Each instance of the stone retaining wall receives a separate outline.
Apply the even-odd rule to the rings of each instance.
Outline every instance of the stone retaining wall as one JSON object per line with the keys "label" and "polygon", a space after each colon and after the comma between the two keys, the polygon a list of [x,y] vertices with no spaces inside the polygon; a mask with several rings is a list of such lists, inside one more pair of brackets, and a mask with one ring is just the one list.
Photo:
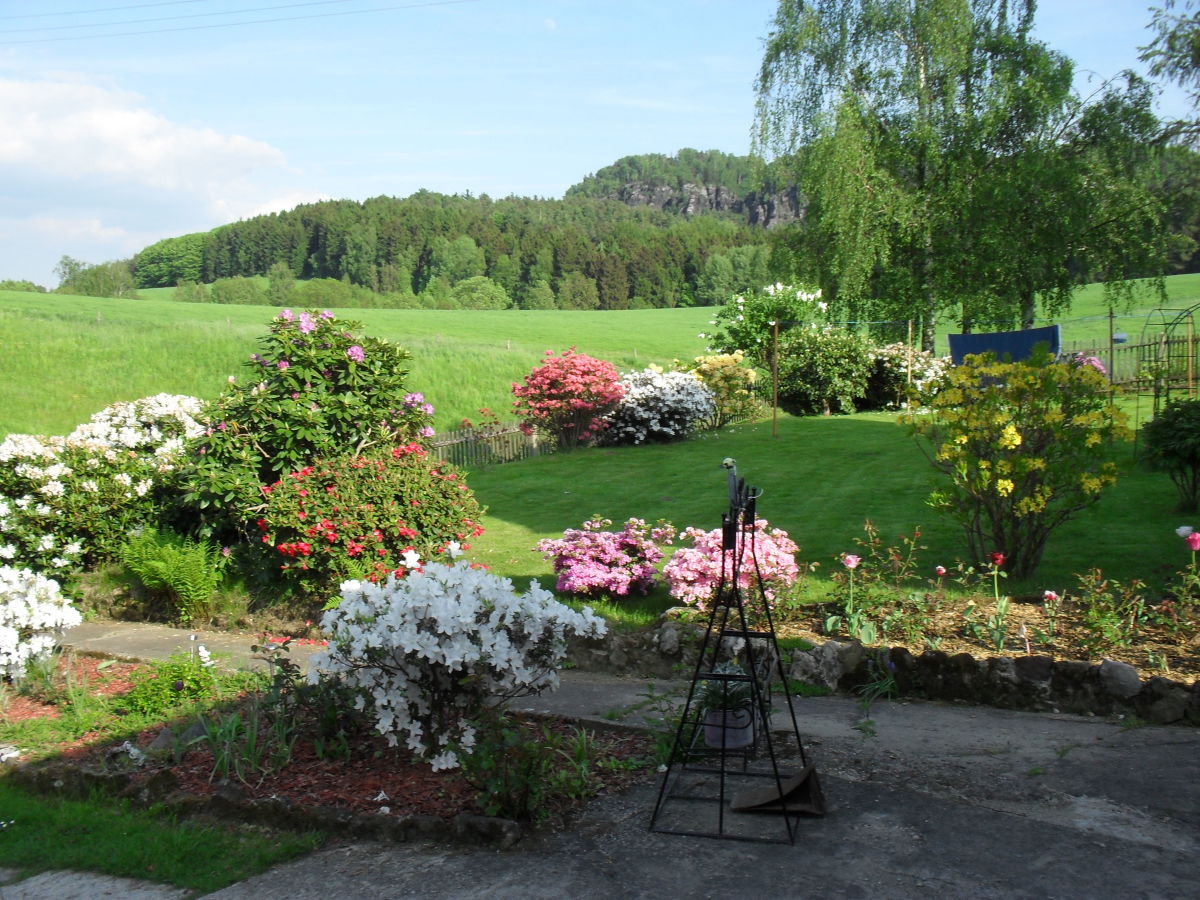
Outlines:
{"label": "stone retaining wall", "polygon": [[[1152,724],[1200,724],[1200,681],[1188,685],[1159,676],[1143,680],[1132,665],[1107,659],[1097,663],[1030,656],[977,658],[972,655],[927,651],[915,656],[903,647],[866,648],[858,642],[830,641],[807,650],[785,651],[785,669],[794,680],[848,694],[890,673],[898,695],[938,700],[961,701],[1004,708],[1095,715],[1132,715]],[[634,632],[611,632],[602,640],[572,642],[569,658],[580,669],[659,677],[690,678],[704,630],[700,625],[680,621],[668,615],[652,628]]]}

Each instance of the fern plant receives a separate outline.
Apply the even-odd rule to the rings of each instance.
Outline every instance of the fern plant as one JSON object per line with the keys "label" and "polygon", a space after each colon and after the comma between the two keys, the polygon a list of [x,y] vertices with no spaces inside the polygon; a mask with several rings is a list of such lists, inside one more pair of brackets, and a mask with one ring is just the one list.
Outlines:
{"label": "fern plant", "polygon": [[147,590],[166,594],[174,605],[179,619],[186,624],[211,620],[213,613],[213,597],[222,580],[226,560],[215,545],[207,541],[194,541],[170,532],[160,532],[151,527],[131,536],[122,548],[121,561],[139,579]]}

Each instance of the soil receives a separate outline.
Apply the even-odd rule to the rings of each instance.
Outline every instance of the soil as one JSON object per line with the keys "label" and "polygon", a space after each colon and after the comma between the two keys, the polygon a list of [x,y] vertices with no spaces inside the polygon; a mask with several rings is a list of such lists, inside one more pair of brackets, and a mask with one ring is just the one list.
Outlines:
{"label": "soil", "polygon": [[[1200,624],[1195,621],[1198,610],[1189,610],[1174,629],[1162,623],[1139,622],[1126,647],[1118,640],[1098,642],[1095,630],[1085,627],[1081,609],[1065,601],[1053,621],[1041,596],[1014,597],[1010,603],[1004,625],[1003,648],[998,648],[985,627],[987,619],[995,612],[992,600],[977,600],[978,608],[973,620],[980,626],[976,636],[965,633],[963,612],[967,601],[926,595],[926,620],[908,619],[914,626],[911,637],[905,633],[902,621],[876,642],[882,646],[903,646],[915,655],[934,648],[952,655],[965,652],[977,657],[1036,655],[1095,663],[1104,657],[1132,665],[1144,680],[1157,675],[1188,684],[1200,678]],[[818,645],[834,637],[824,631],[824,619],[834,611],[828,605],[776,613],[777,636],[801,638]],[[1169,607],[1154,611],[1152,617],[1171,620]]]}
{"label": "soil", "polygon": [[[477,792],[458,769],[438,772],[402,748],[391,748],[380,735],[365,733],[348,739],[344,752],[322,758],[312,740],[303,736],[296,741],[289,762],[273,774],[250,773],[243,779],[231,779],[247,799],[284,798],[301,807],[315,807],[395,816],[422,815],[448,820],[460,813],[484,813],[476,801]],[[132,687],[134,675],[146,666],[70,654],[60,657],[52,685],[40,692],[23,693],[7,688],[7,702],[0,707],[0,722],[12,723],[41,718],[58,718],[62,713],[56,696],[66,684],[82,687],[95,697],[119,697]],[[593,735],[598,765],[594,767],[590,797],[622,789],[652,771],[653,737],[641,733],[604,730]],[[179,759],[153,759],[136,777],[142,780],[165,768],[171,770],[181,792],[202,798],[215,794],[223,782],[214,776],[213,752],[206,748],[190,750]],[[37,755],[97,764],[124,740],[105,739],[95,732],[44,749]],[[519,724],[529,729],[545,727],[562,737],[570,737],[576,726],[561,719],[526,719]],[[144,751],[166,726],[184,730],[189,723],[177,722],[146,729],[129,741]],[[550,823],[565,820],[583,801],[561,800],[546,811]]]}

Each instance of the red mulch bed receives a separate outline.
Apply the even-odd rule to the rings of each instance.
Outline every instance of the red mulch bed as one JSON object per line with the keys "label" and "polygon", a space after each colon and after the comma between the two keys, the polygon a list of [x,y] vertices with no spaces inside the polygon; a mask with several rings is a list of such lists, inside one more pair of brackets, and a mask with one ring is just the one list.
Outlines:
{"label": "red mulch bed", "polygon": [[[312,741],[302,736],[295,744],[290,762],[281,770],[271,774],[249,773],[236,786],[250,799],[281,798],[301,806],[335,808],[361,813],[430,816],[447,820],[462,812],[479,813],[475,791],[457,769],[437,772],[402,748],[391,748],[379,734],[365,734],[349,740],[349,759],[318,758]],[[58,682],[86,686],[89,692],[103,697],[123,694],[133,686],[132,675],[143,666],[79,656],[61,657]],[[176,765],[164,760],[152,762],[135,777],[143,778],[164,767],[172,770],[181,791],[203,799],[217,792],[219,785],[213,774],[213,756],[207,748],[189,750]],[[604,729],[594,736],[600,758],[615,761],[649,760],[653,749],[652,735]],[[42,717],[56,718],[62,713],[54,703],[10,691],[8,703],[0,709],[0,722],[13,722]],[[54,747],[56,758],[84,762],[102,759],[109,748],[122,742],[93,733]],[[606,768],[596,784],[600,793],[621,789],[649,772],[647,766]],[[129,741],[144,750],[162,729],[150,727]],[[574,724],[563,720],[538,720],[563,736],[573,732]],[[558,817],[566,810],[554,810]]]}

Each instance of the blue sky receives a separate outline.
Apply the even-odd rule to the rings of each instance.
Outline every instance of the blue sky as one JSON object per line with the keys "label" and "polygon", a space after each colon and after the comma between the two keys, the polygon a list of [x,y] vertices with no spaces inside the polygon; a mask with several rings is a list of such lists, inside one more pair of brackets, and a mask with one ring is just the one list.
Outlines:
{"label": "blue sky", "polygon": [[[556,197],[584,176],[626,155],[692,148],[747,153],[753,108],[753,82],[775,0],[242,0],[0,0],[0,278],[27,278],[53,287],[53,266],[64,253],[93,263],[126,257],[153,241],[317,199],[407,195],[417,190]],[[1148,42],[1149,5],[1119,0],[1042,0],[1038,17],[1039,36],[1098,80],[1138,64],[1137,47]],[[1180,116],[1186,109],[1177,90],[1163,95],[1161,112]]]}

